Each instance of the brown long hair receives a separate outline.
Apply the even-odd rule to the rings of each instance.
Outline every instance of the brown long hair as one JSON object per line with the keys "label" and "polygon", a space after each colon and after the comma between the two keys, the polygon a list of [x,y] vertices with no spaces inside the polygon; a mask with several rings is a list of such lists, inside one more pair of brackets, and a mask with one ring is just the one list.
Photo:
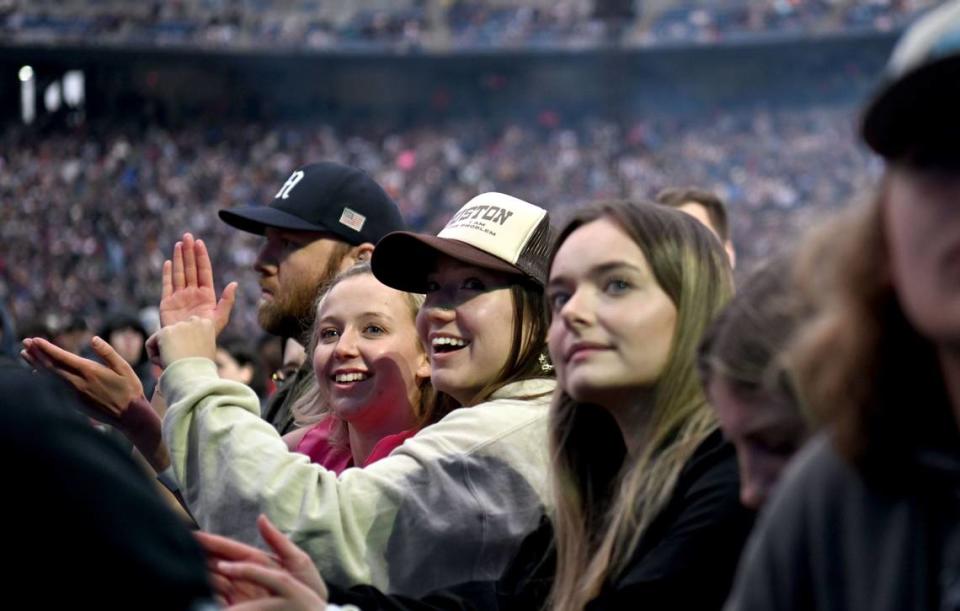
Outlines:
{"label": "brown long hair", "polygon": [[697,359],[700,376],[705,386],[714,374],[743,385],[763,389],[784,398],[800,412],[801,406],[797,396],[795,379],[786,354],[791,341],[805,313],[804,304],[793,283],[792,268],[794,263],[792,253],[781,253],[759,264],[738,288],[737,294],[724,308],[710,326],[699,346]]}
{"label": "brown long hair", "polygon": [[671,497],[680,471],[700,443],[716,428],[716,421],[704,398],[695,365],[696,347],[704,330],[732,293],[732,276],[727,257],[715,237],[697,221],[680,212],[653,203],[613,201],[595,204],[577,214],[560,234],[550,262],[565,239],[583,225],[602,218],[614,222],[634,240],[644,254],[657,282],[678,309],[676,325],[669,358],[654,388],[654,404],[645,435],[644,451],[635,457],[609,448],[623,447],[622,433],[598,407],[579,403],[560,389],[554,395],[550,420],[557,556],[557,570],[550,597],[552,610],[578,610],[598,594],[604,582],[623,572],[648,526]]}
{"label": "brown long hair", "polygon": [[[810,234],[803,246],[797,266],[797,278],[815,314],[798,335],[792,354],[801,396],[820,422],[832,424],[834,443],[842,455],[868,472],[884,473],[891,482],[905,467],[904,455],[915,445],[934,412],[929,406],[947,406],[946,393],[934,347],[907,320],[898,301],[892,280],[887,241],[883,228],[885,181],[877,192]],[[903,410],[912,405],[926,406],[907,415]]]}
{"label": "brown long hair", "polygon": [[470,402],[475,405],[486,400],[499,389],[511,383],[538,378],[554,378],[553,368],[549,366],[546,347],[547,335],[549,327],[546,304],[543,288],[533,282],[517,279],[510,287],[513,309],[513,335],[510,353],[505,364],[494,380],[482,388]]}

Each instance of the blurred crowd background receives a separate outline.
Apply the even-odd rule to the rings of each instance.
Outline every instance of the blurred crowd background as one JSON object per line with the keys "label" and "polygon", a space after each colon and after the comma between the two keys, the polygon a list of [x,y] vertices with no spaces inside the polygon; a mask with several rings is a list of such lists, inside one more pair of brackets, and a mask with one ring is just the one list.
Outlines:
{"label": "blurred crowd background", "polygon": [[903,27],[918,11],[937,3],[933,0],[653,0],[638,2],[630,0],[402,0],[365,0],[358,2],[326,2],[322,0],[184,0],[132,2],[121,0],[7,0],[0,5],[3,33],[20,42],[209,47],[232,47],[254,49],[290,47],[318,50],[387,48],[409,51],[557,47],[580,48],[600,44],[653,45],[672,42],[702,44],[788,34],[818,35],[855,30],[891,30]]}
{"label": "blurred crowd background", "polygon": [[[632,1],[366,0],[347,3],[316,0],[181,0],[167,2],[0,0],[0,244],[0,301],[23,334],[53,334],[80,319],[93,330],[115,311],[149,313],[158,300],[160,267],[177,237],[188,230],[208,241],[220,286],[233,279],[242,283],[233,329],[252,338],[260,332],[255,320],[257,237],[233,230],[217,219],[218,208],[270,201],[293,167],[327,158],[363,168],[388,190],[413,228],[434,232],[467,198],[488,189],[509,193],[549,208],[558,219],[582,203],[601,198],[648,198],[665,186],[694,185],[713,190],[729,203],[741,271],[799,233],[819,212],[844,206],[875,177],[877,165],[856,141],[857,109],[881,77],[884,59],[904,26],[937,2],[918,0],[682,0]],[[65,73],[82,73],[83,101],[65,104]],[[25,82],[34,83],[35,117],[23,118]]]}

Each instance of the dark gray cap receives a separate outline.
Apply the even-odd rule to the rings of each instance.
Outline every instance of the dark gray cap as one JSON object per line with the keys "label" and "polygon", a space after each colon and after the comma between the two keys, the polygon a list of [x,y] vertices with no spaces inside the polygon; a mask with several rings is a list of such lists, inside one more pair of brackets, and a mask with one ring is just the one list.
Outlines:
{"label": "dark gray cap", "polygon": [[885,158],[894,160],[918,154],[944,154],[956,159],[960,148],[960,34],[960,0],[953,0],[929,12],[912,25],[899,41],[888,63],[885,83],[866,108],[862,126],[863,137],[870,147]]}

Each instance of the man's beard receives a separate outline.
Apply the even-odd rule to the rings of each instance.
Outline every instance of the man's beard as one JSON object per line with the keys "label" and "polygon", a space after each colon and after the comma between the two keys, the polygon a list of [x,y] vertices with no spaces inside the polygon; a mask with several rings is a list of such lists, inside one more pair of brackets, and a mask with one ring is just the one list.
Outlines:
{"label": "man's beard", "polygon": [[314,317],[314,306],[317,290],[311,290],[310,286],[301,285],[291,295],[285,296],[282,300],[265,301],[260,304],[257,315],[259,324],[267,333],[286,338],[292,338],[302,343],[312,325]]}
{"label": "man's beard", "polygon": [[270,334],[286,338],[293,338],[305,346],[308,344],[311,330],[316,315],[316,301],[320,290],[338,274],[344,256],[333,256],[328,260],[326,268],[313,284],[302,282],[290,287],[280,295],[275,295],[273,301],[266,301],[261,303],[258,310],[258,322],[263,329]]}

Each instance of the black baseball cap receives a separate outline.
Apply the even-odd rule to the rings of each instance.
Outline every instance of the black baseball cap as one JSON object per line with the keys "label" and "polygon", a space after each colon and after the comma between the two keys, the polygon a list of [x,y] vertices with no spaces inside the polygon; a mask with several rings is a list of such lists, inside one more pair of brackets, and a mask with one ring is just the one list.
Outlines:
{"label": "black baseball cap", "polygon": [[303,166],[294,171],[278,191],[270,204],[238,207],[219,211],[220,218],[230,226],[262,236],[267,228],[301,231],[320,231],[332,233],[353,246],[367,242],[375,244],[388,233],[405,229],[405,224],[396,204],[373,179],[359,169],[333,162],[321,162]]}
{"label": "black baseball cap", "polygon": [[896,160],[911,156],[945,156],[950,159],[960,159],[960,1],[953,0],[926,14],[910,27],[898,42],[888,63],[885,83],[866,108],[863,118],[862,131],[864,139],[873,150],[887,159]]}

